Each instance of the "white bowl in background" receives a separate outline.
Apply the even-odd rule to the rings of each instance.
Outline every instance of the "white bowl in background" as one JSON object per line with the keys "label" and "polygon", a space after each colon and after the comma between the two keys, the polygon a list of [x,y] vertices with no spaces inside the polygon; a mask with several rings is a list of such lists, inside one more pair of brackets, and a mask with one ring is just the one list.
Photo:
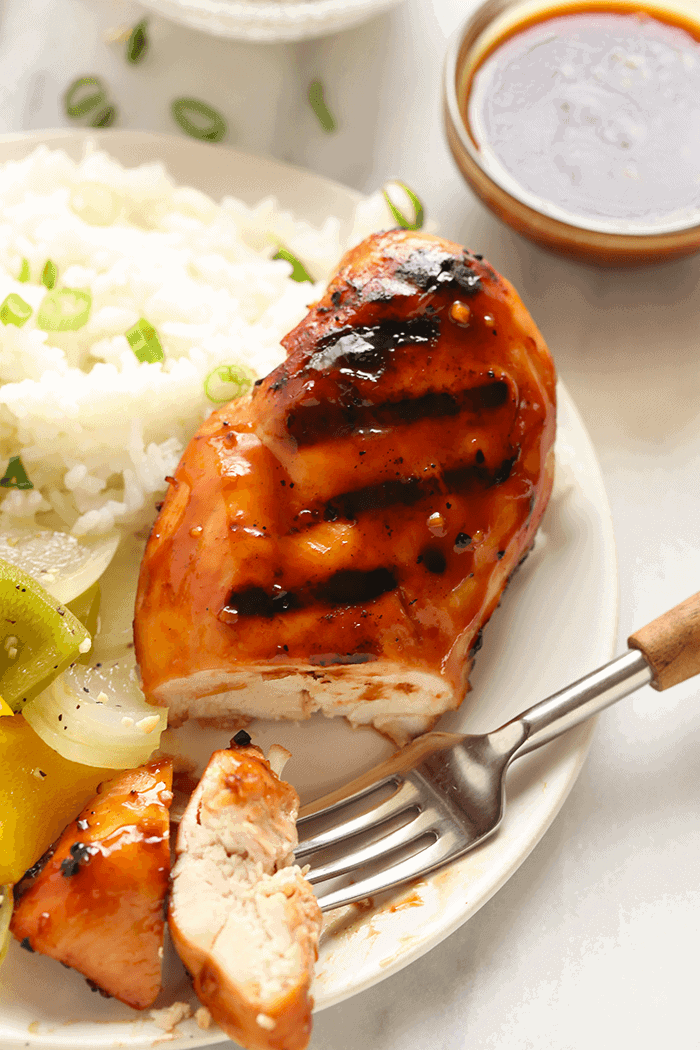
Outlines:
{"label": "white bowl in background", "polygon": [[273,42],[299,40],[323,36],[358,25],[396,5],[401,0],[142,0],[145,4],[156,12],[182,24],[219,36],[258,42]]}

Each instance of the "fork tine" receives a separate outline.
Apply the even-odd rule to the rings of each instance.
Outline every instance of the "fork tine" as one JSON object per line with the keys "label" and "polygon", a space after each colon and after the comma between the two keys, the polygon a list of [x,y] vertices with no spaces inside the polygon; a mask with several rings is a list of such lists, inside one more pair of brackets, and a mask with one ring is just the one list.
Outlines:
{"label": "fork tine", "polygon": [[[313,811],[313,807],[316,803],[305,806],[297,820],[297,829],[302,827],[321,816],[325,817],[337,812],[349,805],[357,802],[394,782],[398,785],[403,780],[392,772],[365,785],[360,789],[335,798],[335,793],[331,796],[323,796],[329,798],[336,799],[317,811]],[[304,812],[310,808],[312,812]],[[349,785],[348,790],[353,786]]]}
{"label": "fork tine", "polygon": [[353,884],[325,893],[321,890],[316,896],[322,911],[329,911],[377,894],[392,887],[419,877],[459,857],[479,840],[469,843],[461,836],[447,830],[439,839],[405,860],[389,866]]}
{"label": "fork tine", "polygon": [[424,835],[433,832],[435,839],[439,836],[436,827],[441,817],[435,809],[422,811],[409,823],[362,848],[355,850],[310,871],[305,878],[313,884],[356,870],[396,850],[416,842]]}
{"label": "fork tine", "polygon": [[[361,832],[381,824],[415,806],[419,798],[419,793],[414,785],[408,781],[403,781],[389,798],[353,819],[343,821],[340,813],[338,823],[310,838],[301,840],[295,850],[295,855],[297,859],[344,840]],[[339,804],[329,812],[336,812],[341,808]],[[352,797],[354,802],[362,798],[362,795]]]}

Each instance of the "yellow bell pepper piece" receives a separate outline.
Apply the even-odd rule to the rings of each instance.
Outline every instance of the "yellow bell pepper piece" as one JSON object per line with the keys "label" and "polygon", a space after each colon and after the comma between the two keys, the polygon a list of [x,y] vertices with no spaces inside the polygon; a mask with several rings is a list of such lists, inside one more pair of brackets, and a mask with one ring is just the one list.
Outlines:
{"label": "yellow bell pepper piece", "polygon": [[114,776],[114,770],[95,768],[67,761],[46,745],[33,730],[21,715],[0,719],[0,858],[0,884],[15,884],[28,868],[32,866],[95,793],[100,783]]}
{"label": "yellow bell pepper piece", "polygon": [[14,713],[11,707],[6,703],[4,699],[0,696],[0,717],[5,716],[12,716]]}

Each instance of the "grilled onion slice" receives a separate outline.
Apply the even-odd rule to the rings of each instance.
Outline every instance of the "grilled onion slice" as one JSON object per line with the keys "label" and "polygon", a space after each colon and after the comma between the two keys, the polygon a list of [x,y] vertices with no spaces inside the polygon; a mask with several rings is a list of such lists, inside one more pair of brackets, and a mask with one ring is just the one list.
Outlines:
{"label": "grilled onion slice", "polygon": [[69,760],[81,764],[117,769],[126,769],[144,764],[159,746],[160,736],[167,724],[167,710],[147,704],[138,683],[133,656],[129,654],[119,659],[87,666],[78,663],[71,666],[44,691],[26,704],[23,710],[24,717],[45,743]]}

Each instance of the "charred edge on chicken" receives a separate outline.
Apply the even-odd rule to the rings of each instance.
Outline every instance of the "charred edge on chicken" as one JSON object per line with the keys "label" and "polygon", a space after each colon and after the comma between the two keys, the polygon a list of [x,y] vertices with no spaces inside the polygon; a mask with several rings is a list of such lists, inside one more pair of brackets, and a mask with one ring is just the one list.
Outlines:
{"label": "charred edge on chicken", "polygon": [[95,982],[89,978],[86,978],[86,983],[90,989],[94,992],[98,992],[102,997],[107,998],[112,998],[112,996]]}
{"label": "charred edge on chicken", "polygon": [[13,888],[13,895],[16,903],[30,890],[35,880],[41,872],[53,855],[55,851],[55,844],[52,844],[38,860],[29,868],[18,882]]}
{"label": "charred edge on chicken", "polygon": [[410,282],[425,293],[432,293],[443,287],[457,286],[462,293],[473,296],[481,290],[481,276],[472,265],[472,258],[465,252],[461,259],[447,254],[433,246],[414,250],[395,272],[396,277]]}
{"label": "charred edge on chicken", "polygon": [[247,747],[252,743],[252,739],[245,729],[240,729],[230,741],[230,745],[231,749],[235,745],[239,747]]}
{"label": "charred edge on chicken", "polygon": [[60,865],[60,870],[64,877],[73,877],[79,872],[80,868],[86,864],[94,853],[97,852],[95,848],[81,842],[74,842],[70,848],[70,857],[65,858]]}

